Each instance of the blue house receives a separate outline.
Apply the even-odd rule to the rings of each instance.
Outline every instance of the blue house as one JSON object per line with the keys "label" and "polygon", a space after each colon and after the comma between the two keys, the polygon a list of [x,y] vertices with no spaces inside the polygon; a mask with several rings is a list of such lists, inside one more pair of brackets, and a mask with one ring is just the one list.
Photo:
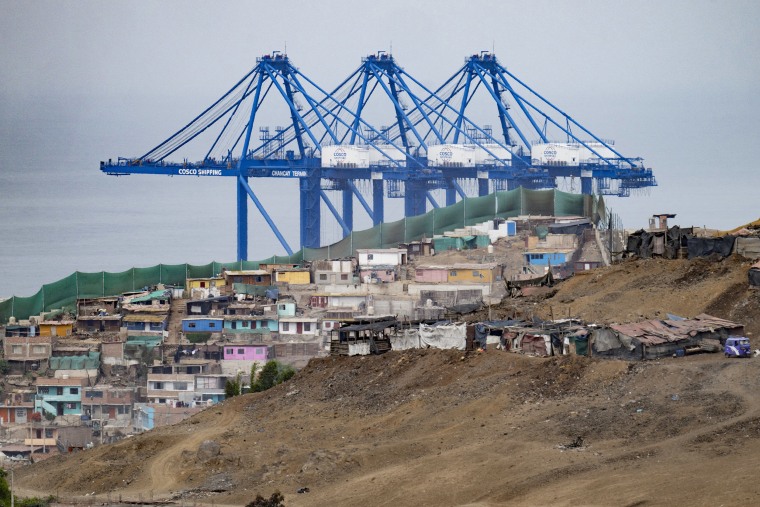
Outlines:
{"label": "blue house", "polygon": [[526,263],[531,265],[546,266],[550,264],[553,266],[557,266],[567,262],[568,256],[568,252],[552,251],[530,251],[524,253]]}
{"label": "blue house", "polygon": [[143,314],[137,313],[125,315],[122,319],[123,325],[129,331],[161,332],[167,329],[168,315],[164,314],[153,314],[147,313]]}
{"label": "blue house", "polygon": [[296,303],[293,301],[284,301],[280,300],[277,304],[277,313],[278,317],[292,317],[296,315]]}
{"label": "blue house", "polygon": [[182,319],[182,331],[186,333],[189,332],[206,332],[211,333],[218,332],[222,332],[224,322],[222,318],[216,317],[193,317]]}
{"label": "blue house", "polygon": [[256,333],[277,332],[278,328],[278,319],[263,316],[241,315],[228,315],[224,317],[224,332],[233,333]]}
{"label": "blue house", "polygon": [[72,378],[47,378],[39,377],[36,382],[37,391],[35,396],[34,405],[34,411],[40,413],[45,416],[82,415],[82,392],[83,388],[82,379]]}

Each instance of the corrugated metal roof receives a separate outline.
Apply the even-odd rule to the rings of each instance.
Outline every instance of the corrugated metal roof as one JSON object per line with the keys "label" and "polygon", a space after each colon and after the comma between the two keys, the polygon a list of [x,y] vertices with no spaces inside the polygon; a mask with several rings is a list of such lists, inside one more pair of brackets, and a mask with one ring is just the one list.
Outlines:
{"label": "corrugated metal roof", "polygon": [[153,314],[131,314],[123,317],[123,321],[128,322],[151,322],[155,323],[164,322],[169,316],[164,314],[159,315]]}
{"label": "corrugated metal roof", "polygon": [[160,299],[164,298],[169,297],[167,293],[171,291],[163,290],[157,290],[144,295],[133,298],[125,303],[137,303],[151,301],[155,299]]}
{"label": "corrugated metal roof", "polygon": [[245,270],[229,271],[225,271],[225,277],[230,276],[234,276],[257,275],[267,275],[271,274],[268,271],[259,269],[260,270]]}
{"label": "corrugated metal roof", "polygon": [[442,270],[488,270],[496,268],[500,264],[496,263],[483,263],[479,264],[471,263],[456,263],[458,264],[444,265],[419,265],[414,269],[425,270],[433,270],[437,269]]}
{"label": "corrugated metal roof", "polygon": [[70,378],[66,379],[60,378],[46,378],[38,377],[35,382],[35,385],[40,386],[76,386],[83,385],[88,380],[85,378]]}
{"label": "corrugated metal roof", "polygon": [[704,314],[700,314],[693,319],[677,320],[649,320],[636,323],[618,324],[609,326],[614,330],[627,336],[636,338],[645,345],[655,345],[667,343],[673,343],[686,340],[702,332],[711,332],[721,328],[726,329],[742,328],[740,324]]}

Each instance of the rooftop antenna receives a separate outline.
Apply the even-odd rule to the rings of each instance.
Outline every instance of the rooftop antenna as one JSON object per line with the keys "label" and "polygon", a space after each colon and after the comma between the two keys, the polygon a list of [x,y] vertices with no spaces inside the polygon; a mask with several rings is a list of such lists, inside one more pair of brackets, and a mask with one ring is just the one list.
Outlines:
{"label": "rooftop antenna", "polygon": [[389,54],[392,55],[393,51],[392,50],[392,39],[390,42],[389,50]]}
{"label": "rooftop antenna", "polygon": [[284,52],[287,56],[287,41],[285,41],[284,46]]}

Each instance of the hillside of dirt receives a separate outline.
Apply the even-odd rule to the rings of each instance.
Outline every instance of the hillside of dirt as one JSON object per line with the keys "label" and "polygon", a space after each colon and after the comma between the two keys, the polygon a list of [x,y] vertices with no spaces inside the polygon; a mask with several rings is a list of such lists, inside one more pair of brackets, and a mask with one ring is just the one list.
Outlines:
{"label": "hillside of dirt", "polygon": [[[86,501],[172,499],[178,504],[244,505],[256,496],[282,491],[286,505],[478,505],[755,505],[760,503],[760,483],[754,478],[760,467],[760,358],[727,359],[718,353],[633,363],[574,356],[539,358],[492,350],[483,353],[419,350],[364,357],[316,359],[287,383],[266,392],[232,398],[181,423],[66,457],[56,457],[16,470],[15,481],[26,494],[56,494],[77,503]],[[570,314],[590,320],[622,322],[675,314],[690,317],[704,312],[745,324],[755,348],[760,330],[760,295],[746,288],[747,261],[730,259],[721,262],[638,260],[591,272],[560,283],[550,298],[508,301],[491,310],[495,313]]]}

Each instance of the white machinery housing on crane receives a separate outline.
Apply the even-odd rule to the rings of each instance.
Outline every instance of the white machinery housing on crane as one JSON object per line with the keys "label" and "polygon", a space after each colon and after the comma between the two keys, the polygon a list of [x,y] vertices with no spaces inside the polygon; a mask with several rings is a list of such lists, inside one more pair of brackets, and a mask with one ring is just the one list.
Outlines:
{"label": "white machinery housing on crane", "polygon": [[502,161],[510,161],[512,156],[511,152],[507,149],[495,143],[482,144],[484,145],[470,144],[445,144],[430,146],[428,148],[427,157],[429,166],[440,167],[474,167],[478,165],[500,165]]}
{"label": "white machinery housing on crane", "polygon": [[368,168],[370,164],[370,148],[366,146],[345,145],[322,146],[321,157],[321,161],[322,167],[341,168]]}
{"label": "white machinery housing on crane", "polygon": [[586,146],[579,143],[543,143],[531,145],[531,154],[532,164],[539,165],[578,166],[583,163],[599,162],[600,156],[606,159],[615,159],[619,158],[608,146],[599,142],[585,142]]}

